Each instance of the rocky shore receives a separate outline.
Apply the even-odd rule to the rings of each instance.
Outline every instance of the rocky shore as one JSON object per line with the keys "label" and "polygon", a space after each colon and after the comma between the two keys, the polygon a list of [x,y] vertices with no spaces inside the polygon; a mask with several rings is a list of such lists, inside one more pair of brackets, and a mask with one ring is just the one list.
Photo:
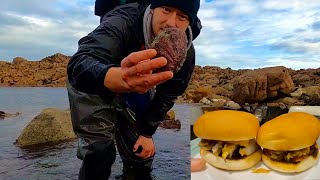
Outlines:
{"label": "rocky shore", "polygon": [[[272,103],[283,103],[287,105],[320,105],[320,68],[312,69],[306,69],[294,70],[283,67],[275,67],[252,70],[247,69],[233,70],[230,68],[223,68],[212,66],[206,66],[204,67],[196,66],[188,87],[185,93],[177,99],[177,103],[192,103],[205,102],[217,105],[224,105],[231,100],[240,104],[261,102]],[[58,53],[38,61],[30,61],[20,57],[14,58],[12,62],[0,61],[0,87],[66,87],[66,65],[71,57]]]}

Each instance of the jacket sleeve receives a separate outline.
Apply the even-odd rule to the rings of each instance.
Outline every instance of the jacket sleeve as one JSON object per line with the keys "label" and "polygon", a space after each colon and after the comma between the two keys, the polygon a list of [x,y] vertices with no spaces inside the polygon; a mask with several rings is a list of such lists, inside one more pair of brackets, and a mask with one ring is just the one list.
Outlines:
{"label": "jacket sleeve", "polygon": [[71,85],[78,90],[87,93],[99,94],[103,92],[105,95],[106,91],[110,93],[112,92],[104,86],[104,79],[107,72],[110,67],[115,66],[119,66],[121,60],[124,54],[125,42],[129,42],[130,32],[128,23],[122,16],[118,15],[110,15],[110,17],[105,17],[102,23],[92,32],[86,36],[80,39],[78,45],[79,47],[77,52],[73,55],[68,64],[67,69],[68,79]]}
{"label": "jacket sleeve", "polygon": [[151,102],[151,104],[144,115],[142,119],[142,125],[141,134],[147,137],[151,137],[155,132],[159,125],[161,121],[163,121],[168,111],[173,107],[174,103],[178,96],[182,95],[186,89],[190,80],[194,69],[195,63],[195,51],[192,45],[188,52],[187,57],[184,64],[180,70],[175,74],[173,78],[157,86],[155,95]]}

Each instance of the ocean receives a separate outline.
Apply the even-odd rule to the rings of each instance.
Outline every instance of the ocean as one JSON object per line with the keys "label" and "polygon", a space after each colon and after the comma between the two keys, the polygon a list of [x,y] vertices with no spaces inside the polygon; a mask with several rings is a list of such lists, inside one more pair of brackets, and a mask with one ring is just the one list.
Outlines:
{"label": "ocean", "polygon": [[[58,180],[73,180],[77,179],[81,161],[76,157],[77,141],[73,140],[54,144],[42,145],[27,149],[18,148],[14,143],[25,126],[45,108],[57,108],[63,110],[69,108],[68,96],[66,88],[24,87],[10,87],[6,88],[0,87],[0,111],[13,114],[17,112],[21,113],[19,116],[0,119],[0,180],[34,180],[39,179]],[[180,130],[172,130],[159,128],[154,136],[156,148],[156,154],[153,165],[152,176],[157,180],[177,180],[190,179],[190,108],[193,106],[189,104],[176,104],[173,108],[176,114],[176,119],[180,120],[182,125]],[[122,164],[121,159],[117,153],[117,158],[112,168],[111,179],[115,179],[115,176],[120,175],[122,171]]]}

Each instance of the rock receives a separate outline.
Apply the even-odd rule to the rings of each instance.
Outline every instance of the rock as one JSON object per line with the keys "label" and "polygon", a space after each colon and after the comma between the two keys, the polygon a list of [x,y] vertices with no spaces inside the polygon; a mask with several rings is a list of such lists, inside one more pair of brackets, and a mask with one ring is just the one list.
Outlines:
{"label": "rock", "polygon": [[302,87],[301,89],[300,86],[297,90],[291,93],[290,92],[290,96],[295,97],[300,97],[303,93]]}
{"label": "rock", "polygon": [[233,90],[233,84],[229,83],[222,86],[222,87],[230,92],[234,91]]}
{"label": "rock", "polygon": [[304,105],[304,102],[299,100],[300,99],[289,97],[285,97],[285,98],[277,100],[276,102],[280,102],[283,103],[288,106],[292,106],[294,105],[299,106]]}
{"label": "rock", "polygon": [[208,79],[205,81],[213,87],[217,87],[219,84],[219,79],[215,77],[211,79]]}
{"label": "rock", "polygon": [[218,95],[213,94],[208,97],[212,100],[210,101],[214,101],[214,99],[220,99],[226,101],[224,102],[229,101],[230,101],[230,99],[226,97]]}
{"label": "rock", "polygon": [[234,90],[232,100],[241,104],[243,104],[246,102],[252,103],[253,102],[259,102],[264,100],[268,98],[272,98],[277,96],[280,94],[287,94],[291,93],[294,89],[294,85],[290,75],[288,71],[285,67],[273,67],[269,68],[264,68],[247,72],[240,76],[235,79],[233,86]]}
{"label": "rock", "polygon": [[[266,103],[287,97],[288,91],[291,97],[299,98],[299,103],[303,101],[307,105],[318,105],[320,101],[317,99],[319,96],[316,89],[311,90],[312,88],[307,91],[315,91],[310,93],[305,91],[300,91],[304,88],[315,86],[320,86],[320,68],[314,69],[306,69],[294,70],[282,67],[267,68],[252,70],[247,69],[233,70],[229,68],[222,68],[214,66],[205,66],[203,67],[196,65],[193,72],[189,83],[186,90],[183,95],[178,97],[176,103],[198,103],[204,97],[210,100],[215,99],[224,99],[228,101],[232,99],[236,102],[239,102],[233,97],[238,97],[239,99],[249,103],[262,102]],[[4,61],[0,61],[0,87],[5,86],[32,87],[65,87],[66,83],[66,68],[70,57],[59,53],[46,57],[38,61],[29,61],[21,57],[15,58],[12,62]],[[243,84],[243,88],[239,87],[239,77]],[[214,102],[214,106],[221,106],[220,102]],[[288,80],[288,76],[292,77],[293,84]],[[287,83],[282,84],[278,82],[279,80]]]}
{"label": "rock", "polygon": [[297,71],[299,72],[292,77],[293,78],[293,82],[298,86],[306,87],[315,85],[316,81],[317,83],[317,78],[316,74],[314,74],[311,72],[301,71]]}
{"label": "rock", "polygon": [[14,59],[12,63],[5,62],[0,62],[0,86],[11,86],[26,87],[24,86],[31,87],[65,87],[66,83],[67,68],[67,64],[70,58],[70,57],[57,53],[57,54],[45,58],[39,61],[28,61],[25,59],[18,57]]}
{"label": "rock", "polygon": [[205,97],[203,97],[199,102],[204,104],[207,105],[211,105],[212,103],[210,100]]}
{"label": "rock", "polygon": [[284,103],[280,102],[269,102],[271,103],[267,103],[267,106],[268,108],[271,107],[279,108],[283,110],[283,109],[287,109],[287,107]]}
{"label": "rock", "polygon": [[226,97],[228,97],[228,98],[232,96],[232,92],[225,89],[226,88],[220,87],[214,87],[216,88],[212,88],[209,95],[210,96],[211,94],[218,95]]}
{"label": "rock", "polygon": [[175,111],[171,110],[169,110],[166,115],[166,118],[164,119],[169,120],[175,120]]}
{"label": "rock", "polygon": [[14,64],[18,64],[22,63],[27,62],[27,60],[21,57],[17,57],[13,59],[12,63]]}
{"label": "rock", "polygon": [[305,95],[303,95],[299,98],[301,98],[302,101],[303,99],[304,104],[302,105],[311,106],[319,106],[320,104],[320,99],[313,99]]}
{"label": "rock", "polygon": [[180,120],[164,120],[166,121],[162,121],[159,126],[165,129],[181,129],[181,124]]}
{"label": "rock", "polygon": [[297,95],[301,95],[295,97],[302,101],[303,101],[305,105],[313,106],[317,106],[320,105],[320,86],[313,86],[309,87],[301,88],[298,89],[300,93],[298,94],[297,92]]}
{"label": "rock", "polygon": [[218,110],[222,110],[225,108],[221,107],[207,106],[201,106],[201,109],[203,113],[205,113]]}
{"label": "rock", "polygon": [[320,86],[313,86],[309,87],[306,87],[302,89],[303,94],[305,94],[313,99],[320,99]]}
{"label": "rock", "polygon": [[186,101],[197,103],[203,98],[203,95],[195,92],[196,91],[192,89],[185,92],[185,97]]}
{"label": "rock", "polygon": [[7,113],[3,111],[0,111],[0,115],[1,119],[13,117],[15,117],[21,114],[20,112],[17,112],[13,114],[14,113]]}
{"label": "rock", "polygon": [[212,88],[210,86],[206,86],[204,87],[200,87],[196,89],[194,93],[197,94],[201,95],[202,97],[206,97],[212,92]]}
{"label": "rock", "polygon": [[77,138],[73,131],[72,126],[71,119],[69,111],[62,111],[57,109],[51,108],[46,108],[41,113],[28,123],[28,125],[24,128],[17,141],[17,145],[23,147],[31,145],[34,145],[42,143],[53,142],[70,139]]}
{"label": "rock", "polygon": [[178,96],[176,100],[175,101],[176,104],[181,104],[185,103],[185,100],[183,96]]}
{"label": "rock", "polygon": [[309,86],[311,87],[299,88],[297,90],[292,93],[289,94],[293,97],[295,97],[299,98],[303,95],[307,96],[313,99],[320,99],[320,86]]}
{"label": "rock", "polygon": [[211,102],[211,106],[216,107],[224,107],[226,102],[226,100],[224,99],[211,99],[212,103]]}
{"label": "rock", "polygon": [[230,109],[240,109],[241,107],[239,104],[233,101],[227,101],[225,106]]}

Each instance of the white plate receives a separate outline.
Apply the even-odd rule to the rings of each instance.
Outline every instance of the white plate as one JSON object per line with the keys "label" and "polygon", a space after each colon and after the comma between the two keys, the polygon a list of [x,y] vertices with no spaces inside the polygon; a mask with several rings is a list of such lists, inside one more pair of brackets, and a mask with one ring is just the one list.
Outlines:
{"label": "white plate", "polygon": [[[301,173],[287,174],[277,172],[267,167],[261,162],[254,167],[248,170],[240,171],[227,171],[219,169],[216,168],[208,164],[206,165],[206,169],[203,171],[199,172],[191,173],[191,179],[194,180],[237,180],[241,179],[246,180],[320,180],[320,166],[318,162],[314,167],[313,167]],[[262,168],[270,170],[272,170],[268,173],[253,173],[251,170],[255,168]],[[199,158],[200,156],[198,153],[195,157],[195,158]]]}

